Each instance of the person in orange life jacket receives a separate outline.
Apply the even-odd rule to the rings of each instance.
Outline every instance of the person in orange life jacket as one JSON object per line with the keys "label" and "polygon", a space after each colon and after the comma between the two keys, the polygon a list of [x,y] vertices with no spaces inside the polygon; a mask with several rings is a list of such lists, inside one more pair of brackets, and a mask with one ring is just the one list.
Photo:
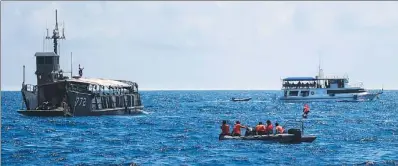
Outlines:
{"label": "person in orange life jacket", "polygon": [[241,136],[241,130],[239,129],[244,128],[246,128],[246,126],[241,125],[239,121],[236,121],[235,126],[234,124],[232,136]]}
{"label": "person in orange life jacket", "polygon": [[270,120],[267,120],[266,124],[267,122],[266,130],[266,134],[273,134],[273,126]]}
{"label": "person in orange life jacket", "polygon": [[265,135],[266,133],[266,131],[265,133],[266,129],[264,125],[263,126],[262,121],[261,123],[260,121],[256,127],[255,131],[257,132],[257,135]]}
{"label": "person in orange life jacket", "polygon": [[310,111],[310,109],[308,105],[309,104],[305,104],[303,110],[303,116],[307,116]]}
{"label": "person in orange life jacket", "polygon": [[276,128],[275,126],[276,134],[280,134],[284,133],[284,130],[282,126],[278,126],[280,125],[276,122],[275,124]]}
{"label": "person in orange life jacket", "polygon": [[226,121],[227,120],[223,120],[221,128],[222,132],[221,135],[230,135],[230,128]]}

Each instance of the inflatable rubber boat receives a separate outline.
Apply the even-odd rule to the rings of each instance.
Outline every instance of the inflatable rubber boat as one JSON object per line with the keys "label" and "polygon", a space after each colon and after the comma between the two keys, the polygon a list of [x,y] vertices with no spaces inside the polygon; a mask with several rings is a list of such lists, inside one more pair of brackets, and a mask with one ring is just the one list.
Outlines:
{"label": "inflatable rubber boat", "polygon": [[314,141],[318,137],[311,135],[304,136],[303,130],[303,123],[301,120],[302,128],[302,129],[292,128],[287,131],[287,133],[279,134],[278,134],[256,135],[256,133],[253,128],[249,127],[247,128],[244,136],[238,136],[224,135],[220,134],[219,136],[219,140],[253,140],[270,141],[282,143],[297,143],[308,142],[310,143]]}

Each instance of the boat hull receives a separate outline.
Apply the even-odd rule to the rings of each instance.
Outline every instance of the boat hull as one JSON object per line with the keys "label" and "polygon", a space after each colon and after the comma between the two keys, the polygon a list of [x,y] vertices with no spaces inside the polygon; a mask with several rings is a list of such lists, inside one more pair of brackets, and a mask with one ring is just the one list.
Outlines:
{"label": "boat hull", "polygon": [[237,136],[221,135],[219,136],[219,140],[254,140],[269,141],[283,143],[294,143],[309,142],[314,142],[312,141],[316,140],[316,136],[308,136],[296,137],[296,135],[294,134],[278,134],[274,135],[273,134],[269,135],[264,135],[244,136]]}
{"label": "boat hull", "polygon": [[244,99],[232,99],[230,100],[236,102],[243,101],[249,101],[253,98],[246,98]]}
{"label": "boat hull", "polygon": [[318,95],[302,97],[303,96],[291,96],[285,97],[283,96],[279,98],[279,100],[284,101],[294,102],[309,101],[334,101],[338,102],[341,101],[345,101],[350,102],[350,101],[354,102],[365,101],[371,101],[375,99],[379,94],[377,93],[367,93],[365,94],[348,94],[340,95],[336,94],[335,96],[325,95]]}

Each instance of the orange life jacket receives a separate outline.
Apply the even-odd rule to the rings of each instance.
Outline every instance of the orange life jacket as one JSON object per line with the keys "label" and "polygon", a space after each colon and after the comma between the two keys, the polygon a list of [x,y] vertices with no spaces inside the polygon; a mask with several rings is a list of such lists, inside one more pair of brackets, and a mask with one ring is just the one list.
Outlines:
{"label": "orange life jacket", "polygon": [[243,127],[242,126],[241,124],[235,124],[234,129],[233,127],[233,132],[236,134],[241,134],[241,130],[239,130]]}
{"label": "orange life jacket", "polygon": [[273,130],[273,125],[271,124],[269,125],[267,125],[266,130],[267,133],[270,132],[274,131]]}
{"label": "orange life jacket", "polygon": [[259,132],[265,132],[266,130],[265,126],[263,125],[257,125],[256,127],[256,131]]}
{"label": "orange life jacket", "polygon": [[304,108],[303,112],[306,113],[308,113],[310,110],[309,106],[306,104],[304,107]]}
{"label": "orange life jacket", "polygon": [[222,134],[227,134],[225,135],[229,134],[230,130],[230,129],[229,125],[223,125],[221,126],[222,132]]}
{"label": "orange life jacket", "polygon": [[277,127],[275,128],[278,134],[279,132],[280,134],[284,132],[284,131],[283,127],[279,126],[275,126]]}

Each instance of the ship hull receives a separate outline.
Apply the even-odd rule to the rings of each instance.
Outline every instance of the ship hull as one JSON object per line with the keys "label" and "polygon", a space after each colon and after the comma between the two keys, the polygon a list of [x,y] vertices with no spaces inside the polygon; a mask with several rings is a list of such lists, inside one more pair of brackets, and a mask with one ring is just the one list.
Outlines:
{"label": "ship hull", "polygon": [[47,117],[66,116],[92,116],[111,115],[135,115],[142,114],[143,112],[143,108],[141,107],[136,107],[134,108],[128,108],[127,111],[123,108],[124,109],[107,109],[94,111],[76,114],[72,114],[70,115],[63,110],[54,109],[52,110],[18,110],[17,112],[23,115],[28,116],[40,116]]}
{"label": "ship hull", "polygon": [[18,110],[17,112],[23,115],[28,116],[44,116],[51,117],[60,116],[64,116],[64,112],[59,110]]}
{"label": "ship hull", "polygon": [[[60,106],[55,108],[33,109],[19,110],[17,112],[23,115],[28,116],[46,116],[50,117],[55,116],[90,116],[113,115],[135,115],[143,113],[143,106],[136,102],[139,94],[118,95],[96,96],[91,93],[85,93],[74,91],[68,91],[66,97],[65,105]],[[33,95],[33,97],[26,101],[36,101]]]}

